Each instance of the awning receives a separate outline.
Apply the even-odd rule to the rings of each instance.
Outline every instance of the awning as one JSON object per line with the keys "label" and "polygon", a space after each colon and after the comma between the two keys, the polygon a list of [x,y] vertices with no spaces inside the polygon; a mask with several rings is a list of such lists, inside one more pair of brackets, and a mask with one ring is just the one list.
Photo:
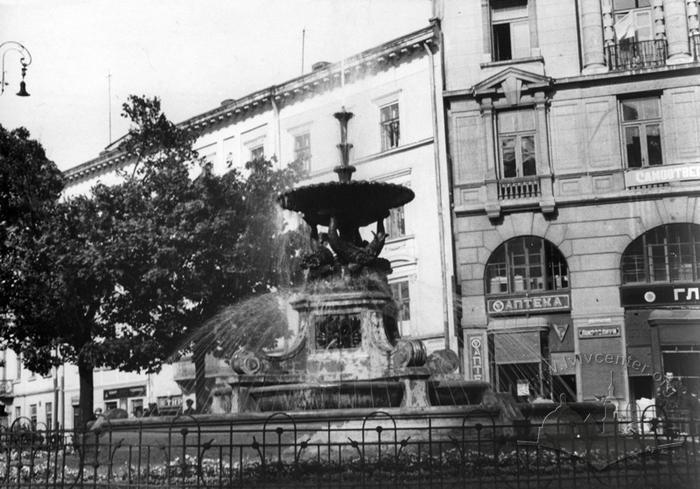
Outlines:
{"label": "awning", "polygon": [[700,326],[700,309],[655,309],[649,316],[648,321],[649,325],[653,327],[669,325],[693,325]]}
{"label": "awning", "polygon": [[499,332],[494,334],[494,345],[495,363],[500,364],[529,363],[537,363],[541,361],[540,331],[528,331],[526,332]]}
{"label": "awning", "polygon": [[658,329],[659,339],[661,344],[669,345],[700,344],[700,309],[656,309],[649,315],[648,322],[650,326]]}

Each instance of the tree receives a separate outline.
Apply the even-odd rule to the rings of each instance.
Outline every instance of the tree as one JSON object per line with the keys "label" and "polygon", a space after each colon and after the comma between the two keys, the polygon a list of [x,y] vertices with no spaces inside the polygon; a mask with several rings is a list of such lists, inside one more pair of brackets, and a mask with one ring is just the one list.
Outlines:
{"label": "tree", "polygon": [[9,234],[30,236],[36,229],[36,224],[46,216],[47,212],[57,201],[63,186],[61,173],[53,162],[48,159],[41,144],[31,139],[28,131],[24,128],[19,128],[9,131],[0,125],[0,314],[6,318],[8,313],[6,299],[8,293],[7,288],[11,286],[13,272],[6,262],[10,252],[8,238]]}
{"label": "tree", "polygon": [[13,265],[16,271],[12,299],[14,320],[5,324],[1,332],[13,346],[33,352],[24,358],[28,367],[41,373],[61,359],[77,364],[80,377],[80,411],[83,424],[93,413],[93,369],[99,367],[153,371],[208,319],[222,307],[278,283],[283,257],[296,251],[280,244],[287,243],[275,197],[297,180],[297,168],[274,169],[272,163],[258,160],[247,164],[245,172],[233,169],[222,175],[215,175],[207,164],[198,168],[192,133],[169,122],[162,112],[159,100],[131,96],[122,113],[134,123],[121,147],[135,163],[131,171],[123,173],[123,182],[113,186],[97,185],[90,193],[55,204],[50,219],[43,221],[38,237],[17,247]]}
{"label": "tree", "polygon": [[58,200],[63,187],[63,179],[60,171],[52,161],[48,159],[40,143],[30,138],[29,130],[21,127],[10,131],[0,125],[0,329],[3,348],[12,347],[18,354],[23,351],[21,338],[9,337],[7,332],[12,332],[15,319],[12,299],[15,295],[18,272],[15,266],[17,256],[37,238],[43,225],[43,221],[49,217]]}

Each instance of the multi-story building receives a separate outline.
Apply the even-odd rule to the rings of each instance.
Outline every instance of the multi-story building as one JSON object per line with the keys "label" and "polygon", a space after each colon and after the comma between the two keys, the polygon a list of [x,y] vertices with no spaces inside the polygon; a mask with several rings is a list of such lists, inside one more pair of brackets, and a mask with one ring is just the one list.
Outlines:
{"label": "multi-story building", "polygon": [[622,404],[644,397],[651,399],[667,371],[696,393],[700,390],[700,128],[700,81],[698,7],[696,0],[437,0],[435,4],[443,34],[444,92],[450,165],[456,276],[461,289],[461,335],[467,379],[489,379],[497,389],[519,396],[589,400],[608,398]]}
{"label": "multi-story building", "polygon": [[[317,63],[310,73],[234,100],[225,100],[220,106],[182,122],[197,131],[196,150],[218,172],[242,166],[251,159],[263,157],[283,165],[295,160],[303,160],[309,175],[304,184],[337,179],[333,169],[340,161],[337,145],[340,141],[338,123],[332,114],[344,109],[355,114],[349,123],[348,139],[353,145],[350,162],[358,169],[352,179],[385,181],[409,186],[415,193],[415,201],[393,211],[384,224],[389,235],[382,255],[391,261],[393,272],[389,278],[399,308],[400,332],[405,337],[422,339],[430,351],[449,347],[457,350],[453,313],[451,245],[444,133],[442,121],[441,68],[438,25],[431,25],[336,63]],[[155,377],[109,371],[95,373],[95,405],[104,409],[121,407],[130,413],[165,396],[181,398],[192,393],[195,368],[189,360],[170,365]],[[109,184],[119,181],[115,170],[131,164],[115,143],[96,158],[66,171],[67,196],[85,193],[98,182]],[[64,412],[69,412],[71,401],[77,399],[77,376],[72,366],[65,366],[65,389],[54,388],[51,380],[42,381],[46,387],[24,381],[13,382],[14,400],[10,415],[25,415],[41,402],[44,407],[53,401],[55,392],[65,392]],[[206,374],[211,377],[232,375],[231,369],[224,363],[209,357]],[[73,419],[64,415],[67,428]]]}

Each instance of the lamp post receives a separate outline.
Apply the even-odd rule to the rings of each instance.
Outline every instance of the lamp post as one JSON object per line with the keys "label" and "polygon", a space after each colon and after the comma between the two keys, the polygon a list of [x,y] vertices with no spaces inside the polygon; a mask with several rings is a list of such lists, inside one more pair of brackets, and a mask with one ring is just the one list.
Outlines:
{"label": "lamp post", "polygon": [[13,51],[20,53],[21,57],[20,59],[22,80],[20,83],[20,89],[16,96],[26,97],[30,95],[26,89],[26,84],[24,80],[26,74],[27,68],[32,62],[32,56],[25,46],[18,42],[14,41],[6,41],[1,43],[0,44],[0,51],[2,51],[2,58],[0,88],[0,96],[4,93],[6,86],[10,84],[5,81],[5,57],[8,52]]}

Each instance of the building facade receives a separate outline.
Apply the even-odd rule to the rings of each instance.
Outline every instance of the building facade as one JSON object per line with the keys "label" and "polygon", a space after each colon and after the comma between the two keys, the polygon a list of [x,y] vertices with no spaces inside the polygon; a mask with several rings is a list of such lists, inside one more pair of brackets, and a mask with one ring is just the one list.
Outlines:
{"label": "building facade", "polygon": [[[349,158],[357,170],[352,179],[383,181],[409,186],[417,197],[403,208],[393,210],[385,223],[388,236],[382,255],[391,261],[393,273],[388,277],[399,308],[400,332],[403,337],[422,339],[430,351],[448,348],[457,350],[454,319],[452,247],[444,134],[438,26],[434,24],[335,63],[317,63],[310,73],[237,99],[224,101],[220,106],[182,122],[197,132],[196,150],[219,173],[244,166],[247,161],[262,157],[283,165],[301,159],[308,172],[307,184],[337,179],[333,169],[340,161],[337,145],[340,141],[339,128],[333,114],[343,109],[354,113],[348,128],[348,141],[354,145]],[[161,413],[178,407],[185,396],[193,396],[194,365],[188,359],[166,366],[159,374],[150,376],[114,371],[95,372],[95,407],[104,411],[119,407],[134,416],[151,403],[157,403]],[[5,398],[12,420],[21,415],[48,425],[60,418],[65,427],[73,427],[72,404],[77,401],[78,381],[76,369],[68,364],[54,377],[35,381],[7,369],[4,378],[13,394]],[[66,196],[85,194],[97,183],[112,184],[120,181],[116,171],[131,164],[114,143],[96,158],[66,171]],[[234,374],[226,363],[208,356],[206,369],[208,378],[224,378]],[[8,351],[9,365],[17,362],[13,353]],[[217,409],[227,409],[215,402]]]}
{"label": "building facade", "polygon": [[460,333],[466,378],[489,380],[496,389],[519,397],[582,400],[609,399],[623,407],[639,398],[653,398],[668,371],[697,395],[700,376],[700,256],[700,76],[697,1],[691,0],[439,0],[434,4],[443,29],[444,99],[450,167],[456,276],[461,290]]}

